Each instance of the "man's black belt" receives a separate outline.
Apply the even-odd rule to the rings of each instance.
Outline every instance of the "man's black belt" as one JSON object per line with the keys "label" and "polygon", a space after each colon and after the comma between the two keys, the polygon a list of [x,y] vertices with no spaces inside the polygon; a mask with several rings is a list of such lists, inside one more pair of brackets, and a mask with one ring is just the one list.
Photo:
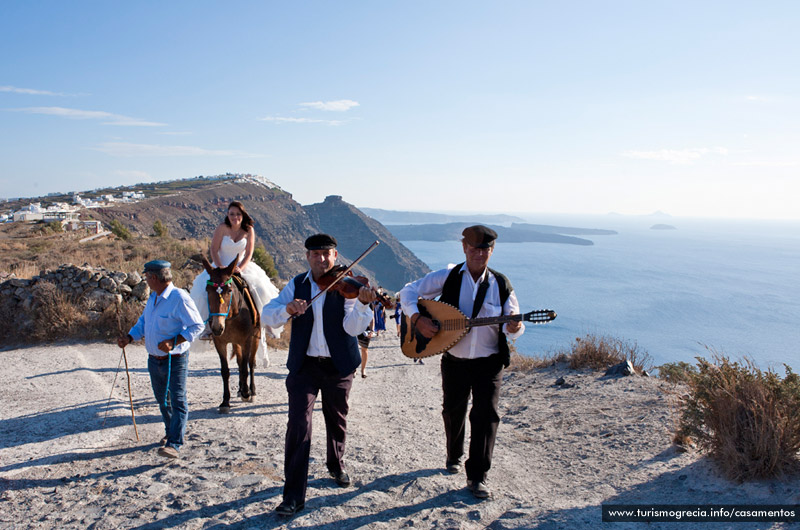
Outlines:
{"label": "man's black belt", "polygon": [[333,362],[331,357],[319,356],[306,356],[306,359],[309,360],[316,362],[321,363]]}
{"label": "man's black belt", "polygon": [[[166,360],[169,356],[170,358],[170,354],[161,356],[150,355],[151,359],[152,358],[156,360]],[[179,358],[184,354],[172,354],[171,356],[174,358]]]}

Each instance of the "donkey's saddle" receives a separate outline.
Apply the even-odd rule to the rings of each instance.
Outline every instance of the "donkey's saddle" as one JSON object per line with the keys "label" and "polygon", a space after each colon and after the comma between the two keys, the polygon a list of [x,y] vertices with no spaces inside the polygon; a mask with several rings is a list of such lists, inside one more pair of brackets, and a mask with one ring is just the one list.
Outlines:
{"label": "donkey's saddle", "polygon": [[259,316],[260,312],[256,306],[251,294],[249,287],[245,279],[237,273],[234,273],[231,277],[239,290],[243,295],[248,308],[253,316],[254,325],[259,325]]}

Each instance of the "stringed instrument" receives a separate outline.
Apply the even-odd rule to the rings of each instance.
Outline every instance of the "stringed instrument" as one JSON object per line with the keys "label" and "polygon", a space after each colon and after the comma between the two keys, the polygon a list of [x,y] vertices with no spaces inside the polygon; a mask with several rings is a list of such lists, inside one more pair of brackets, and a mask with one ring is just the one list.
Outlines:
{"label": "stringed instrument", "polygon": [[409,316],[404,314],[401,324],[401,349],[404,355],[411,358],[422,358],[440,354],[450,349],[466,335],[472,327],[503,324],[507,322],[522,321],[537,324],[545,324],[555,319],[557,315],[555,311],[549,310],[535,310],[524,314],[508,315],[492,317],[469,318],[457,308],[449,304],[434,300],[418,299],[419,314],[433,320],[440,330],[430,340],[418,332],[412,324]]}

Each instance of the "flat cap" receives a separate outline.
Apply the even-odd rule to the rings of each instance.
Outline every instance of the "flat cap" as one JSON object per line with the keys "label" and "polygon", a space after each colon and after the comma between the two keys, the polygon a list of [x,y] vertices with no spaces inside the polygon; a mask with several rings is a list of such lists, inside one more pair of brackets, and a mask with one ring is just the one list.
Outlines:
{"label": "flat cap", "polygon": [[335,238],[327,234],[322,233],[313,235],[306,239],[305,244],[305,248],[308,250],[324,250],[336,248],[337,242]]}
{"label": "flat cap", "polygon": [[462,233],[464,242],[473,247],[478,248],[488,248],[493,247],[497,238],[497,233],[490,228],[483,225],[474,225],[464,229]]}
{"label": "flat cap", "polygon": [[171,268],[171,263],[167,261],[163,260],[155,260],[145,263],[144,268],[144,272],[156,272],[165,269]]}

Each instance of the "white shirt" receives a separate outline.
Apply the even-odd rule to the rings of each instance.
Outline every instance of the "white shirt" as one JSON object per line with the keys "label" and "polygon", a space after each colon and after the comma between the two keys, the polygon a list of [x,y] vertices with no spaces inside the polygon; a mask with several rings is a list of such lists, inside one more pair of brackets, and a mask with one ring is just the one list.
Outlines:
{"label": "white shirt", "polygon": [[[496,277],[486,268],[476,283],[464,264],[461,270],[462,279],[459,300],[459,308],[468,318],[472,316],[473,307],[480,283],[488,277],[489,286],[482,306],[477,316],[479,318],[504,315],[519,314],[519,307],[515,292],[511,292],[503,307],[501,309],[499,289]],[[498,325],[473,327],[460,341],[449,350],[450,354],[456,357],[467,359],[486,357],[498,352]],[[399,296],[402,301],[402,312],[410,316],[418,312],[417,298],[434,299],[441,295],[446,280],[452,267],[428,273],[425,277],[406,285],[400,292]],[[506,324],[503,324],[503,331],[509,339],[513,340],[524,334],[524,325],[515,333],[511,334],[506,331]]]}
{"label": "white shirt", "polygon": [[[293,279],[283,288],[278,296],[274,298],[263,308],[261,316],[263,323],[271,327],[278,327],[284,325],[291,316],[286,310],[286,305],[295,299],[295,283]],[[373,311],[369,304],[364,304],[356,298],[351,299],[345,299],[343,327],[347,334],[356,337],[365,331],[373,317]],[[307,355],[313,357],[330,357],[330,352],[324,335],[323,318],[323,306],[328,293],[324,293],[311,303],[311,308],[314,320]],[[311,285],[311,298],[319,293],[320,289],[309,271],[303,281],[309,281]]]}

